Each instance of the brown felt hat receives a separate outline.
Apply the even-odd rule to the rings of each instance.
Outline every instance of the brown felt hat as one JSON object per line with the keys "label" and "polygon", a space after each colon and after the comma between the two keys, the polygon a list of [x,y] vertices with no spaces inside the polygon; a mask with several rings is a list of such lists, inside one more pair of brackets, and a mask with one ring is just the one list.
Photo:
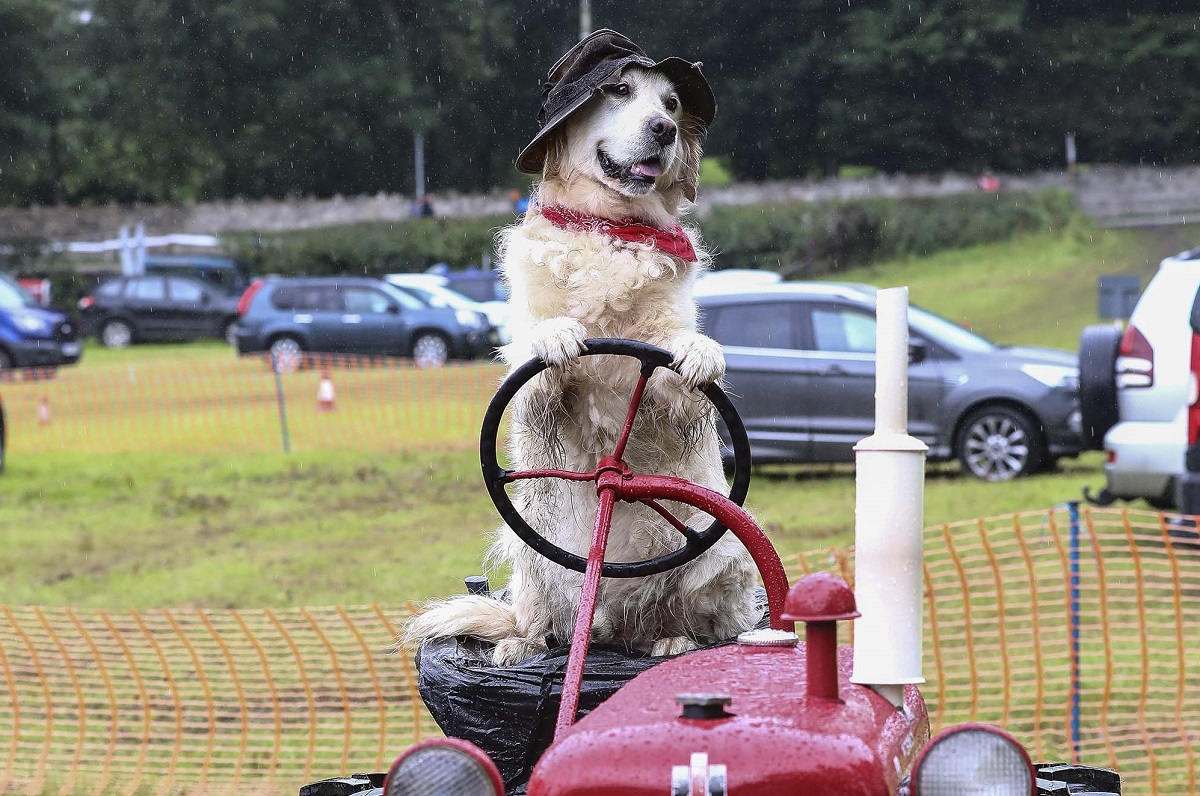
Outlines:
{"label": "brown felt hat", "polygon": [[544,164],[546,144],[551,133],[601,91],[603,84],[628,66],[635,65],[663,72],[674,84],[686,113],[698,120],[705,130],[715,117],[716,103],[711,88],[701,72],[701,64],[673,56],[655,63],[641,48],[625,36],[610,29],[601,29],[584,38],[554,64],[549,71],[538,119],[541,129],[519,155],[516,161],[517,169],[527,173],[540,173]]}

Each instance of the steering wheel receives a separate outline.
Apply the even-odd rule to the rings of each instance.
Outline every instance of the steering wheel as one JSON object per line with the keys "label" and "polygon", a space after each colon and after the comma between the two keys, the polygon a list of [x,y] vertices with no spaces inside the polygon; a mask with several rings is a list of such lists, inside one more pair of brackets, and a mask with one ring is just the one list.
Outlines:
{"label": "steering wheel", "polygon": [[[552,469],[509,471],[500,467],[497,458],[497,440],[504,411],[519,390],[548,366],[540,359],[530,360],[515,371],[503,382],[490,403],[483,421],[480,443],[480,457],[486,487],[503,520],[522,540],[539,553],[557,564],[580,573],[586,572],[587,560],[555,545],[526,522],[509,498],[504,485],[520,480],[544,478],[599,482],[602,476],[618,468],[627,473],[622,456],[648,380],[656,368],[670,368],[673,356],[668,350],[643,342],[610,338],[586,339],[583,356],[620,355],[635,358],[641,363],[641,374],[631,400],[625,423],[614,453],[602,459],[599,467],[591,473]],[[700,532],[688,527],[652,498],[641,498],[640,502],[655,510],[684,536],[685,544],[675,551],[638,562],[604,563],[601,572],[604,577],[628,578],[657,574],[689,562],[711,547],[727,529],[717,519]],[[751,460],[750,447],[745,428],[730,399],[715,383],[699,388],[713,405],[727,427],[734,451],[734,473],[729,499],[740,506],[745,499],[750,479]]]}

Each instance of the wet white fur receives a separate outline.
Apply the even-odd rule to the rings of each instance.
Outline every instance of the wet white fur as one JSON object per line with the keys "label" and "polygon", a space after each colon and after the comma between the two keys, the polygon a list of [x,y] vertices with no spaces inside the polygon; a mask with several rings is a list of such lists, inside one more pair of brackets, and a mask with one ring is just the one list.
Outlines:
{"label": "wet white fur", "polygon": [[[721,378],[725,367],[720,345],[696,332],[696,308],[690,293],[697,274],[710,261],[695,231],[688,230],[701,262],[688,263],[645,245],[620,242],[603,235],[562,230],[534,212],[498,235],[498,256],[511,290],[513,341],[502,353],[511,369],[538,355],[553,366],[519,392],[511,410],[510,466],[514,469],[548,467],[591,471],[600,456],[612,453],[639,370],[635,359],[579,355],[586,337],[625,337],[660,345],[674,353],[682,377],[659,369],[651,381],[624,459],[636,472],[677,476],[723,492],[727,490],[711,406],[693,387]],[[612,219],[637,219],[668,228],[691,206],[700,146],[682,109],[669,114],[664,103],[674,90],[663,75],[633,68],[621,76],[630,89],[629,97],[604,97],[573,116],[550,145],[537,202]],[[592,639],[620,642],[658,654],[672,654],[736,635],[758,621],[751,594],[756,574],[747,552],[729,532],[713,548],[683,568],[647,578],[601,580]],[[508,666],[544,649],[547,633],[566,643],[571,637],[583,576],[544,559],[502,526],[490,555],[495,563],[511,565],[510,606],[490,598],[464,596],[433,603],[406,627],[406,639],[468,634],[496,643],[495,664]],[[586,557],[598,505],[594,485],[545,479],[521,482],[512,490],[514,503],[531,525],[564,549]],[[648,507],[623,503],[615,506],[607,561],[633,561],[655,557],[679,547],[682,537]],[[681,125],[677,141],[661,152],[664,170],[653,186],[627,186],[603,174],[596,157],[598,146],[619,163],[636,163],[659,152],[645,131],[647,120],[658,114],[670,116]],[[690,526],[703,528],[711,518],[678,504],[667,504]]]}

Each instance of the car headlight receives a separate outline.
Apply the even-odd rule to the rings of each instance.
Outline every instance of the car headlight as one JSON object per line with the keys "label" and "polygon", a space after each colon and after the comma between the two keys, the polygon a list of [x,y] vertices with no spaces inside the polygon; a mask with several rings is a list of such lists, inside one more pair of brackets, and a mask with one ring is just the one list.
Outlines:
{"label": "car headlight", "polygon": [[18,328],[28,333],[39,334],[46,334],[51,330],[51,325],[44,320],[36,316],[30,315],[18,314],[14,316],[14,321]]}
{"label": "car headlight", "polygon": [[456,319],[463,326],[471,328],[479,328],[486,325],[486,317],[474,311],[466,309],[461,309],[456,311]]}
{"label": "car headlight", "polygon": [[1044,364],[1024,364],[1019,367],[1023,372],[1046,386],[1053,388],[1063,388],[1077,390],[1079,386],[1079,372],[1078,368],[1067,366]]}
{"label": "car headlight", "polygon": [[482,750],[468,741],[452,738],[439,738],[421,742],[411,747],[398,757],[389,771],[384,784],[384,796],[503,796],[504,788],[498,769]]}
{"label": "car headlight", "polygon": [[1026,750],[1007,733],[995,727],[979,724],[965,724],[947,728],[931,739],[917,760],[912,777],[912,793],[916,796],[1029,796],[1034,792],[1035,774]]}

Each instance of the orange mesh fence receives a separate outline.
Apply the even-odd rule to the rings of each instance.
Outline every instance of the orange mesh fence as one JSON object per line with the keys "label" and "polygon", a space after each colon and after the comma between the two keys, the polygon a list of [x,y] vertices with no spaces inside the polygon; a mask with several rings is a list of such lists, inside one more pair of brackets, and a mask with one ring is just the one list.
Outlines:
{"label": "orange mesh fence", "polygon": [[[188,792],[294,793],[301,783],[355,771],[381,771],[401,748],[437,730],[418,701],[411,655],[391,648],[394,628],[409,612],[368,607],[241,611],[188,609],[130,612],[0,606],[0,679],[10,698],[0,697],[0,789],[31,793]],[[1194,598],[1200,593],[1200,545],[1176,532],[1160,513],[1083,508],[1072,543],[1071,514],[1058,509],[930,527],[926,535],[925,693],[935,728],[967,720],[992,722],[1012,731],[1037,760],[1071,760],[1119,769],[1131,794],[1196,793],[1196,738],[1200,736],[1200,661],[1187,653],[1200,648]],[[839,550],[789,557],[792,576],[811,570],[834,571],[853,581],[853,551]],[[1078,571],[1078,608],[1072,600],[1072,567]],[[1078,618],[1079,645],[1072,644],[1072,617]]]}
{"label": "orange mesh fence", "polygon": [[3,391],[11,451],[21,453],[65,450],[80,452],[168,451],[181,452],[275,451],[289,449],[420,450],[474,447],[483,413],[502,376],[502,366],[488,362],[451,363],[439,368],[418,368],[406,359],[307,356],[300,367],[277,376],[265,358],[154,359],[10,374]]}
{"label": "orange mesh fence", "polygon": [[[1196,759],[1200,737],[1200,656],[1188,654],[1200,648],[1200,619],[1195,598],[1200,594],[1200,541],[1172,527],[1164,514],[1132,510],[1080,508],[1076,538],[1078,650],[1072,642],[1072,517],[1066,506],[1051,510],[954,523],[926,529],[924,691],[935,728],[965,721],[983,721],[1005,727],[1027,746],[1036,761],[1069,760],[1121,770],[1129,794],[1197,793]],[[835,572],[853,582],[853,552],[841,550],[793,557],[792,574],[816,570]]]}
{"label": "orange mesh fence", "polygon": [[0,793],[12,791],[32,793],[296,793],[301,784],[354,771],[385,771],[397,751],[438,730],[419,703],[413,665],[405,650],[393,650],[394,631],[409,611],[362,607],[248,611],[185,609],[134,612],[0,607],[0,677],[10,697],[0,702]]}

